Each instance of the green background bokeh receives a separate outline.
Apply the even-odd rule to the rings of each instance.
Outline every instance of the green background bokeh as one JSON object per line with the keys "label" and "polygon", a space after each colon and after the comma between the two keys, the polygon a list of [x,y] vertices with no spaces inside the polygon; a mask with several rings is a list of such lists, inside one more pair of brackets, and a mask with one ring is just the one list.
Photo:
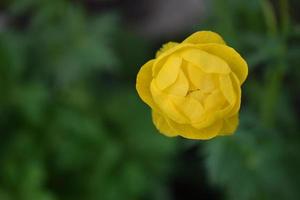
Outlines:
{"label": "green background bokeh", "polygon": [[0,24],[0,200],[126,200],[143,199],[147,200],[200,199],[264,200],[281,199],[300,199],[300,171],[300,105],[300,32],[299,1],[235,0],[214,0],[209,2],[209,11],[204,20],[170,39],[180,41],[193,32],[199,30],[211,30],[220,33],[228,43],[244,56],[249,66],[249,76],[243,87],[243,95],[239,129],[233,136],[216,138],[208,141],[193,141],[180,138],[167,138],[157,132],[152,124],[150,110],[139,98],[135,90],[135,77],[141,65],[154,56],[161,39],[148,39],[127,28],[118,4],[114,3],[115,7],[102,9],[98,12],[93,11],[88,7],[89,1],[40,0],[20,0],[16,1],[0,1],[0,17],[4,23]]}

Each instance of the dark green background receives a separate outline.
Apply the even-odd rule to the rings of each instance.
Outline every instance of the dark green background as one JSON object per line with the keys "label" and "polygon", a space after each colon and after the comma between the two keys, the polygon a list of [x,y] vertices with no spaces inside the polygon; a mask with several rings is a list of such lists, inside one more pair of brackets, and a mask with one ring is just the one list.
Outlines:
{"label": "dark green background", "polygon": [[300,113],[300,22],[298,0],[218,0],[208,1],[207,14],[202,21],[168,37],[179,42],[196,30],[211,30],[220,33],[228,43],[244,56],[249,65],[249,76],[243,87],[243,96],[239,130],[233,136],[216,138],[208,141],[193,141],[180,138],[169,138],[159,135],[152,124],[150,110],[139,98],[135,90],[135,77],[141,65],[154,56],[157,48],[167,40],[160,38],[147,38],[128,28],[126,14],[131,12],[130,6],[138,1],[64,0],[7,0],[0,3],[0,200],[164,200],[203,199],[266,200],[280,199],[291,200],[300,198]]}

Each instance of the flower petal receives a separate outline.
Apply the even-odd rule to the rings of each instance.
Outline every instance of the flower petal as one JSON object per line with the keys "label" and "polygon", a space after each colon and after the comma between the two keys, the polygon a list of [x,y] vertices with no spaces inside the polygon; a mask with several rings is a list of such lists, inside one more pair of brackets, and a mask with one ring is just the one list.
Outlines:
{"label": "flower petal", "polygon": [[137,76],[136,85],[136,89],[139,95],[143,101],[151,107],[154,108],[155,106],[155,104],[153,100],[152,95],[150,91],[150,84],[152,80],[152,68],[154,60],[150,60],[150,61],[143,65],[139,71]]}
{"label": "flower petal", "polygon": [[204,106],[206,111],[209,112],[214,112],[218,110],[224,105],[225,101],[225,100],[220,90],[214,90],[213,92],[208,95],[204,101]]}
{"label": "flower petal", "polygon": [[164,116],[157,112],[153,110],[152,113],[152,119],[154,124],[159,131],[161,133],[167,136],[172,137],[176,136],[178,135],[176,130],[170,126],[170,125],[168,121]]}
{"label": "flower petal", "polygon": [[183,50],[181,53],[182,58],[187,61],[195,65],[200,68],[200,69],[206,73],[214,73],[227,74],[231,71],[228,65],[225,61],[218,57],[214,55],[208,53],[202,50],[194,48],[190,48],[192,49]]}
{"label": "flower petal", "polygon": [[217,56],[221,58],[226,61],[229,66],[234,73],[235,73],[239,80],[241,85],[244,82],[248,74],[248,66],[246,62],[241,56],[241,55],[232,48],[228,46],[224,45],[216,44],[207,44],[203,45],[200,45],[200,48],[209,53]]}
{"label": "flower petal", "polygon": [[184,40],[182,43],[202,44],[207,43],[214,43],[225,44],[225,43],[221,36],[214,32],[208,31],[200,31],[193,34]]}
{"label": "flower petal", "polygon": [[193,44],[188,44],[190,43],[183,44],[181,43],[171,48],[166,51],[165,51],[155,59],[152,70],[153,76],[154,77],[156,77],[162,67],[166,62],[169,57],[172,56],[176,56],[180,55],[177,53],[185,49],[194,48],[198,48],[197,45]]}
{"label": "flower petal", "polygon": [[152,81],[150,85],[150,90],[153,97],[154,102],[158,105],[159,109],[169,118],[179,123],[187,123],[187,119],[181,114],[175,106],[172,100],[172,95],[170,95],[166,94],[159,89],[156,85],[155,81]]}
{"label": "flower petal", "polygon": [[189,82],[186,77],[182,71],[183,70],[180,70],[176,81],[169,87],[164,90],[166,93],[179,96],[186,96],[187,93],[189,89]]}
{"label": "flower petal", "polygon": [[160,56],[160,55],[169,50],[178,45],[180,43],[173,42],[169,42],[167,43],[162,45],[162,46],[156,53],[156,57]]}
{"label": "flower petal", "polygon": [[218,135],[218,134],[222,127],[223,122],[221,120],[216,122],[210,126],[206,127],[207,128],[197,129],[195,128],[190,125],[186,124],[178,124],[171,121],[170,120],[170,125],[180,133],[180,136],[183,136],[184,138],[193,139],[201,139],[205,140],[210,139]]}
{"label": "flower petal", "polygon": [[187,67],[187,73],[190,80],[195,87],[195,88],[200,90],[203,92],[209,92],[213,90],[216,87],[215,78],[213,74],[204,73],[200,68],[196,66],[191,63],[189,63]]}
{"label": "flower petal", "polygon": [[166,88],[175,82],[178,76],[180,69],[180,67],[182,63],[182,59],[179,57],[176,56],[172,56],[168,58],[165,64],[164,64],[155,78],[157,86],[162,90]]}
{"label": "flower petal", "polygon": [[220,135],[229,135],[235,132],[238,126],[239,122],[239,118],[238,114],[235,115],[227,119],[224,119],[223,124],[223,126],[221,130],[220,131]]}
{"label": "flower petal", "polygon": [[230,78],[230,76],[226,75],[221,75],[219,76],[220,84],[220,89],[225,98],[228,102],[230,104],[234,104],[237,96],[236,95],[233,87],[232,82]]}
{"label": "flower petal", "polygon": [[231,77],[232,83],[236,96],[236,100],[234,105],[230,112],[228,114],[229,117],[237,113],[238,113],[239,109],[240,109],[241,101],[241,87],[240,87],[238,78],[234,75],[236,74],[232,74],[230,75]]}
{"label": "flower petal", "polygon": [[182,100],[178,98],[178,99],[175,98],[173,99],[174,103],[178,109],[179,110],[189,119],[189,123],[192,123],[198,121],[203,117],[204,109],[201,103],[191,95],[189,95]]}
{"label": "flower petal", "polygon": [[228,102],[228,106],[227,106],[223,109],[219,111],[220,115],[224,117],[230,117],[238,113],[239,109],[240,109],[241,99],[241,90],[240,83],[238,79],[235,74],[231,73],[230,76],[231,84],[233,88],[235,96],[235,98],[233,102]]}

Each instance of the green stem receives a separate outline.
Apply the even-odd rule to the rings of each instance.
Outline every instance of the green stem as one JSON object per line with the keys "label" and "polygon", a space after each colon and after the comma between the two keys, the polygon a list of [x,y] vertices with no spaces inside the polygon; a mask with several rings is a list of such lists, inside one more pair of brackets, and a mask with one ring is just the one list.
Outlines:
{"label": "green stem", "polygon": [[278,43],[277,53],[275,54],[271,63],[268,68],[269,73],[266,74],[265,83],[265,94],[262,98],[262,118],[267,126],[273,126],[275,122],[276,113],[276,109],[280,95],[282,84],[287,66],[286,59],[286,38],[288,33],[289,25],[288,4],[288,0],[280,0],[280,18],[281,16],[280,36],[279,34],[274,10],[271,4],[268,0],[264,0],[262,4],[262,8],[264,13],[266,23],[268,30],[268,34],[274,42]]}
{"label": "green stem", "polygon": [[289,9],[289,4],[288,0],[280,0],[280,13],[281,23],[281,27],[282,33],[284,37],[288,37],[287,36],[289,29],[290,22]]}
{"label": "green stem", "polygon": [[269,35],[269,36],[273,37],[277,35],[277,23],[275,14],[274,9],[272,5],[269,0],[262,0],[261,2],[262,10],[265,20],[265,22],[267,27],[267,31]]}

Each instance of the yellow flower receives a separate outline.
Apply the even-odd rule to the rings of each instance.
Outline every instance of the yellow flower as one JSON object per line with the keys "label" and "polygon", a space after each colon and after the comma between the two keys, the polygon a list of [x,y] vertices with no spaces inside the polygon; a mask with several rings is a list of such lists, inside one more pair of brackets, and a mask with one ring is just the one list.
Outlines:
{"label": "yellow flower", "polygon": [[157,53],[156,58],[151,60],[142,66],[137,76],[136,88],[141,99],[152,108],[152,115],[153,121],[157,129],[163,134],[167,136],[180,136],[192,139],[209,139],[219,135],[225,135],[232,134],[236,129],[238,125],[238,113],[240,108],[241,96],[241,86],[248,74],[248,66],[244,59],[232,48],[226,45],[222,38],[216,33],[208,31],[201,31],[193,34],[181,43],[170,42],[164,45]]}

